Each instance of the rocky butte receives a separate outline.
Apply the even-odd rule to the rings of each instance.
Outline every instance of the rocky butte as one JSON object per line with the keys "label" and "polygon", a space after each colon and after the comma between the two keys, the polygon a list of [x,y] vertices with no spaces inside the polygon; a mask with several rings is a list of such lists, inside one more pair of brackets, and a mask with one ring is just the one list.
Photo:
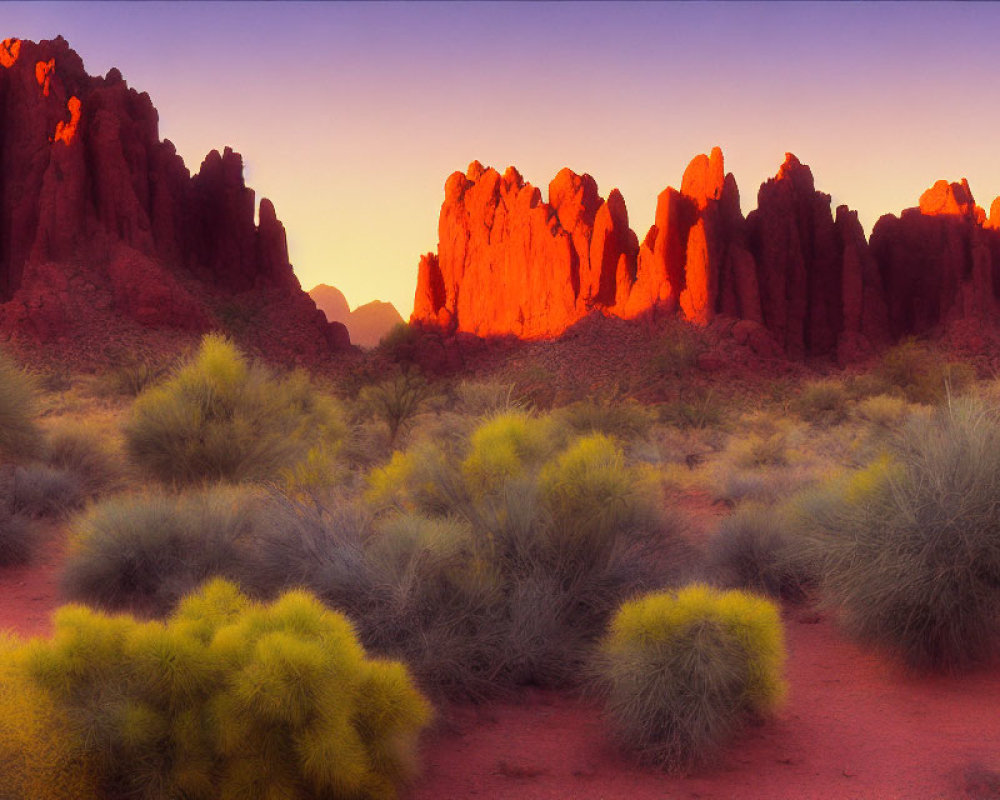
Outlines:
{"label": "rocky butte", "polygon": [[477,162],[448,178],[439,220],[439,251],[421,257],[412,323],[446,332],[533,339],[557,336],[591,313],[630,319],[673,315],[698,325],[728,322],[735,340],[766,356],[834,358],[843,364],[859,360],[906,335],[923,333],[954,320],[995,318],[1000,276],[1000,198],[993,203],[990,218],[974,203],[968,184],[940,181],[920,198],[920,206],[879,220],[868,242],[855,212],[843,205],[832,211],[830,196],[816,190],[810,169],[789,153],[775,176],[759,188],[756,209],[743,218],[736,180],[725,172],[722,151],[717,148],[694,158],[683,174],[679,190],[668,186],[658,197],[654,223],[640,242],[630,227],[624,200],[616,189],[603,199],[593,178],[564,168],[548,186],[548,201],[511,166],[502,174]]}
{"label": "rocky butte", "polygon": [[244,185],[242,157],[228,148],[210,153],[192,177],[170,142],[158,137],[158,115],[147,94],[130,89],[116,68],[103,77],[88,76],[79,57],[61,37],[38,43],[7,38],[0,45],[0,333],[6,338],[93,353],[113,340],[131,346],[155,330],[201,332],[221,327],[272,358],[310,362],[350,345],[345,327],[329,323],[298,283],[288,259],[285,232],[270,201],[261,199],[258,212],[253,191]]}

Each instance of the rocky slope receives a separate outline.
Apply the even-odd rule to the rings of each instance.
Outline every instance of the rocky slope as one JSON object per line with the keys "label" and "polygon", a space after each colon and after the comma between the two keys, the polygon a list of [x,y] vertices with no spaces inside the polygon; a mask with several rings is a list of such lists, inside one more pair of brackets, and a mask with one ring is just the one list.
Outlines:
{"label": "rocky slope", "polygon": [[868,243],[855,212],[842,205],[832,212],[830,196],[817,190],[810,169],[789,153],[775,176],[760,187],[756,209],[743,218],[735,177],[726,173],[721,150],[694,158],[682,177],[680,191],[668,186],[658,197],[655,219],[641,243],[630,227],[624,201],[616,189],[604,200],[592,177],[563,169],[549,185],[548,201],[511,166],[503,175],[476,162],[448,178],[440,216],[438,252],[421,257],[412,322],[450,334],[544,338],[560,335],[591,313],[624,318],[674,316],[702,326],[728,320],[734,339],[765,356],[834,358],[843,363],[859,360],[905,335],[925,333],[944,321],[995,318],[1000,276],[1000,201],[994,202],[990,218],[975,204],[967,184],[939,182],[920,199],[920,206],[879,220]]}
{"label": "rocky slope", "polygon": [[158,115],[148,95],[129,88],[116,68],[103,77],[88,76],[79,57],[62,38],[38,43],[7,38],[0,46],[0,336],[9,340],[92,355],[110,341],[136,347],[153,331],[197,333],[222,327],[251,347],[283,361],[315,361],[350,345],[343,326],[329,324],[298,282],[289,263],[284,229],[270,201],[261,199],[255,225],[255,193],[244,184],[242,157],[228,148],[210,152],[193,177],[169,141],[158,138]]}

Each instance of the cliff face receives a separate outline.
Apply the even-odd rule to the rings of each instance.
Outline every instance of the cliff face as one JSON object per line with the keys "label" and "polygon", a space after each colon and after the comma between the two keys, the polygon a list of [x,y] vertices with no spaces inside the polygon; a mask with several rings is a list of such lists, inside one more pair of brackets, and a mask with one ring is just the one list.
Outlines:
{"label": "cliff face", "polygon": [[269,201],[261,200],[257,225],[254,192],[245,186],[241,156],[228,148],[208,154],[198,173],[192,177],[170,142],[159,140],[157,113],[148,95],[129,88],[117,69],[102,78],[88,76],[79,57],[62,38],[38,43],[9,39],[0,44],[0,329],[6,336],[46,342],[84,337],[97,316],[102,324],[127,328],[140,337],[143,329],[166,328],[198,332],[221,326],[235,316],[242,320],[241,337],[278,357],[311,359],[345,346],[346,330],[329,325],[299,285],[288,260],[284,229]]}
{"label": "cliff face", "polygon": [[720,149],[691,160],[678,190],[668,186],[658,197],[655,220],[640,245],[630,227],[624,201],[616,189],[604,200],[592,178],[563,169],[549,186],[549,202],[512,167],[502,175],[477,163],[448,179],[439,224],[439,250],[421,257],[412,323],[483,336],[504,335],[532,338],[557,336],[590,312],[626,318],[670,314],[703,326],[720,316],[741,321],[737,335],[763,352],[783,353],[787,358],[832,357],[844,363],[862,358],[901,336],[920,333],[945,320],[995,315],[1000,279],[1000,202],[995,202],[990,219],[974,203],[967,184],[938,183],[921,198],[920,207],[878,221],[869,246],[855,212],[842,205],[832,212],[830,196],[816,190],[810,169],[789,153],[775,176],[760,187],[756,209],[743,219],[735,177],[726,173]]}

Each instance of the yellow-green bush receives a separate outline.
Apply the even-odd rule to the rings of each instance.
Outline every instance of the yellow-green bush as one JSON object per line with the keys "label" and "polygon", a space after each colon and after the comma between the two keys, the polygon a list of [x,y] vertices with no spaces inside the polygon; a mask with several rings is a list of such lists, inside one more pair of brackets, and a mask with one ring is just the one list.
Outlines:
{"label": "yellow-green bush", "polygon": [[205,336],[194,359],[180,367],[166,382],[144,392],[136,400],[132,416],[124,431],[129,454],[134,461],[165,483],[186,484],[220,480],[235,482],[272,479],[304,460],[310,451],[322,443],[328,448],[336,447],[346,431],[340,413],[333,400],[314,391],[305,373],[295,373],[283,379],[275,379],[264,366],[250,363],[231,342],[218,335]]}
{"label": "yellow-green bush", "polygon": [[462,463],[462,473],[472,492],[481,493],[496,491],[506,481],[521,476],[526,468],[537,466],[543,458],[555,449],[554,428],[549,417],[539,418],[515,411],[498,415],[480,425],[472,434],[469,440],[469,453]]}
{"label": "yellow-green bush", "polygon": [[[392,648],[418,667],[420,676],[453,694],[481,695],[486,675],[500,688],[521,683],[561,685],[576,679],[584,656],[621,600],[639,591],[660,587],[672,578],[678,551],[670,520],[661,513],[658,478],[651,468],[629,463],[621,447],[610,437],[597,433],[567,440],[567,430],[552,418],[509,412],[485,421],[462,442],[415,445],[370,475],[368,500],[378,512],[391,508],[406,515],[377,521],[365,558],[371,560],[386,540],[399,552],[421,555],[381,571],[383,584],[411,604],[403,617],[413,622],[393,628],[375,618],[389,608],[380,601],[367,603],[362,626],[367,639]],[[452,530],[457,523],[466,533],[462,548],[443,550],[440,538],[432,546],[424,537],[431,530]],[[472,575],[491,590],[469,593],[462,588]],[[379,629],[397,631],[398,636],[372,638]],[[316,587],[322,595],[342,596],[342,591]],[[423,582],[426,588],[414,593],[412,587]]]}
{"label": "yellow-green bush", "polygon": [[36,398],[34,382],[29,374],[19,367],[14,361],[4,354],[0,353],[0,456],[13,459],[29,458],[38,454],[42,443],[42,437],[35,420],[36,410]]}
{"label": "yellow-green bush", "polygon": [[430,706],[414,688],[403,664],[368,659],[348,621],[305,592],[288,592],[269,606],[251,602],[231,584],[218,579],[187,598],[165,624],[104,615],[73,605],[56,613],[53,639],[32,641],[20,653],[26,674],[62,716],[66,740],[81,744],[105,796],[127,796],[149,800],[179,796],[192,800],[288,798],[395,798],[397,785],[413,773],[417,732],[429,721]]}
{"label": "yellow-green bush", "polygon": [[0,797],[14,799],[41,798],[48,800],[95,800],[99,797],[93,767],[79,743],[65,733],[70,722],[68,714],[54,703],[51,697],[28,678],[23,667],[23,644],[12,638],[0,634]]}
{"label": "yellow-green bush", "polygon": [[649,467],[626,467],[624,453],[614,440],[602,434],[593,434],[578,439],[555,458],[544,465],[539,474],[540,493],[552,517],[548,538],[554,546],[569,553],[577,553],[588,559],[607,556],[606,549],[614,544],[616,538],[609,533],[615,530],[629,530],[648,522],[656,511],[658,485],[654,474]]}
{"label": "yellow-green bush", "polygon": [[784,658],[783,632],[777,608],[765,599],[740,591],[721,592],[702,585],[692,585],[677,592],[652,594],[624,604],[613,619],[600,651],[596,669],[606,691],[606,711],[621,742],[646,760],[673,770],[706,760],[737,733],[748,717],[774,711],[786,693],[782,673]]}

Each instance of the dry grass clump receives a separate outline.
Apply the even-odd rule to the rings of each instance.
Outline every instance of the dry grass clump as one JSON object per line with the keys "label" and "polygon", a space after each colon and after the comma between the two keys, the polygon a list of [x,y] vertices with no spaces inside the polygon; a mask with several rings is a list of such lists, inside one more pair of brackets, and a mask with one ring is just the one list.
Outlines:
{"label": "dry grass clump", "polygon": [[37,533],[33,521],[23,514],[13,512],[8,505],[1,505],[0,510],[0,567],[24,565],[30,562],[35,551]]}
{"label": "dry grass clump", "polygon": [[1000,616],[1000,510],[1000,421],[996,409],[966,398],[938,411],[933,417],[911,417],[890,459],[882,460],[844,480],[808,494],[796,501],[805,524],[805,555],[816,565],[827,600],[841,610],[845,627],[859,638],[890,650],[916,669],[947,670],[962,669],[991,655],[996,649]]}
{"label": "dry grass clump", "polygon": [[816,582],[816,578],[803,562],[794,539],[796,530],[781,507],[750,503],[741,506],[720,522],[708,543],[706,558],[709,575],[726,587],[739,588],[793,602],[805,599]]}
{"label": "dry grass clump", "polygon": [[77,483],[82,494],[87,497],[95,497],[118,487],[124,476],[124,466],[108,445],[105,438],[100,432],[84,422],[64,422],[48,432],[45,460],[48,465],[70,474]]}
{"label": "dry grass clump", "polygon": [[20,514],[31,518],[58,517],[82,505],[85,499],[80,481],[70,472],[37,463],[15,467],[10,487],[9,507],[16,514]]}
{"label": "dry grass clump", "polygon": [[62,577],[62,588],[67,597],[111,610],[138,609],[148,612],[165,613],[183,596],[211,576],[232,574],[242,560],[240,545],[256,527],[266,523],[255,495],[244,489],[218,487],[175,496],[159,492],[114,496],[96,504],[71,524],[70,543]]}
{"label": "dry grass clump", "polygon": [[0,353],[0,456],[8,459],[19,460],[34,457],[40,453],[42,445],[42,436],[36,422],[37,403],[34,379],[7,355]]}
{"label": "dry grass clump", "polygon": [[833,378],[805,383],[793,406],[803,420],[812,424],[826,426],[839,424],[847,419],[849,410],[849,394],[843,383]]}
{"label": "dry grass clump", "polygon": [[927,346],[910,339],[888,350],[869,380],[870,388],[869,395],[888,392],[902,394],[909,402],[933,405],[943,402],[948,396],[956,396],[972,385],[976,378],[975,369],[969,364],[961,362],[950,362]]}
{"label": "dry grass clump", "polygon": [[782,700],[785,692],[782,670],[785,657],[781,621],[775,605],[745,592],[721,592],[699,584],[669,593],[651,594],[624,604],[616,614],[602,643],[596,669],[606,697],[606,711],[618,740],[642,760],[674,771],[707,761],[736,735],[749,718],[771,712]]}
{"label": "dry grass clump", "polygon": [[270,480],[304,460],[314,447],[336,448],[345,431],[340,412],[331,399],[316,392],[303,372],[276,380],[264,366],[250,363],[233,344],[218,335],[205,336],[195,357],[180,367],[166,382],[143,393],[135,402],[132,417],[124,429],[130,458],[156,478],[168,484],[196,484],[221,480],[233,482]]}

